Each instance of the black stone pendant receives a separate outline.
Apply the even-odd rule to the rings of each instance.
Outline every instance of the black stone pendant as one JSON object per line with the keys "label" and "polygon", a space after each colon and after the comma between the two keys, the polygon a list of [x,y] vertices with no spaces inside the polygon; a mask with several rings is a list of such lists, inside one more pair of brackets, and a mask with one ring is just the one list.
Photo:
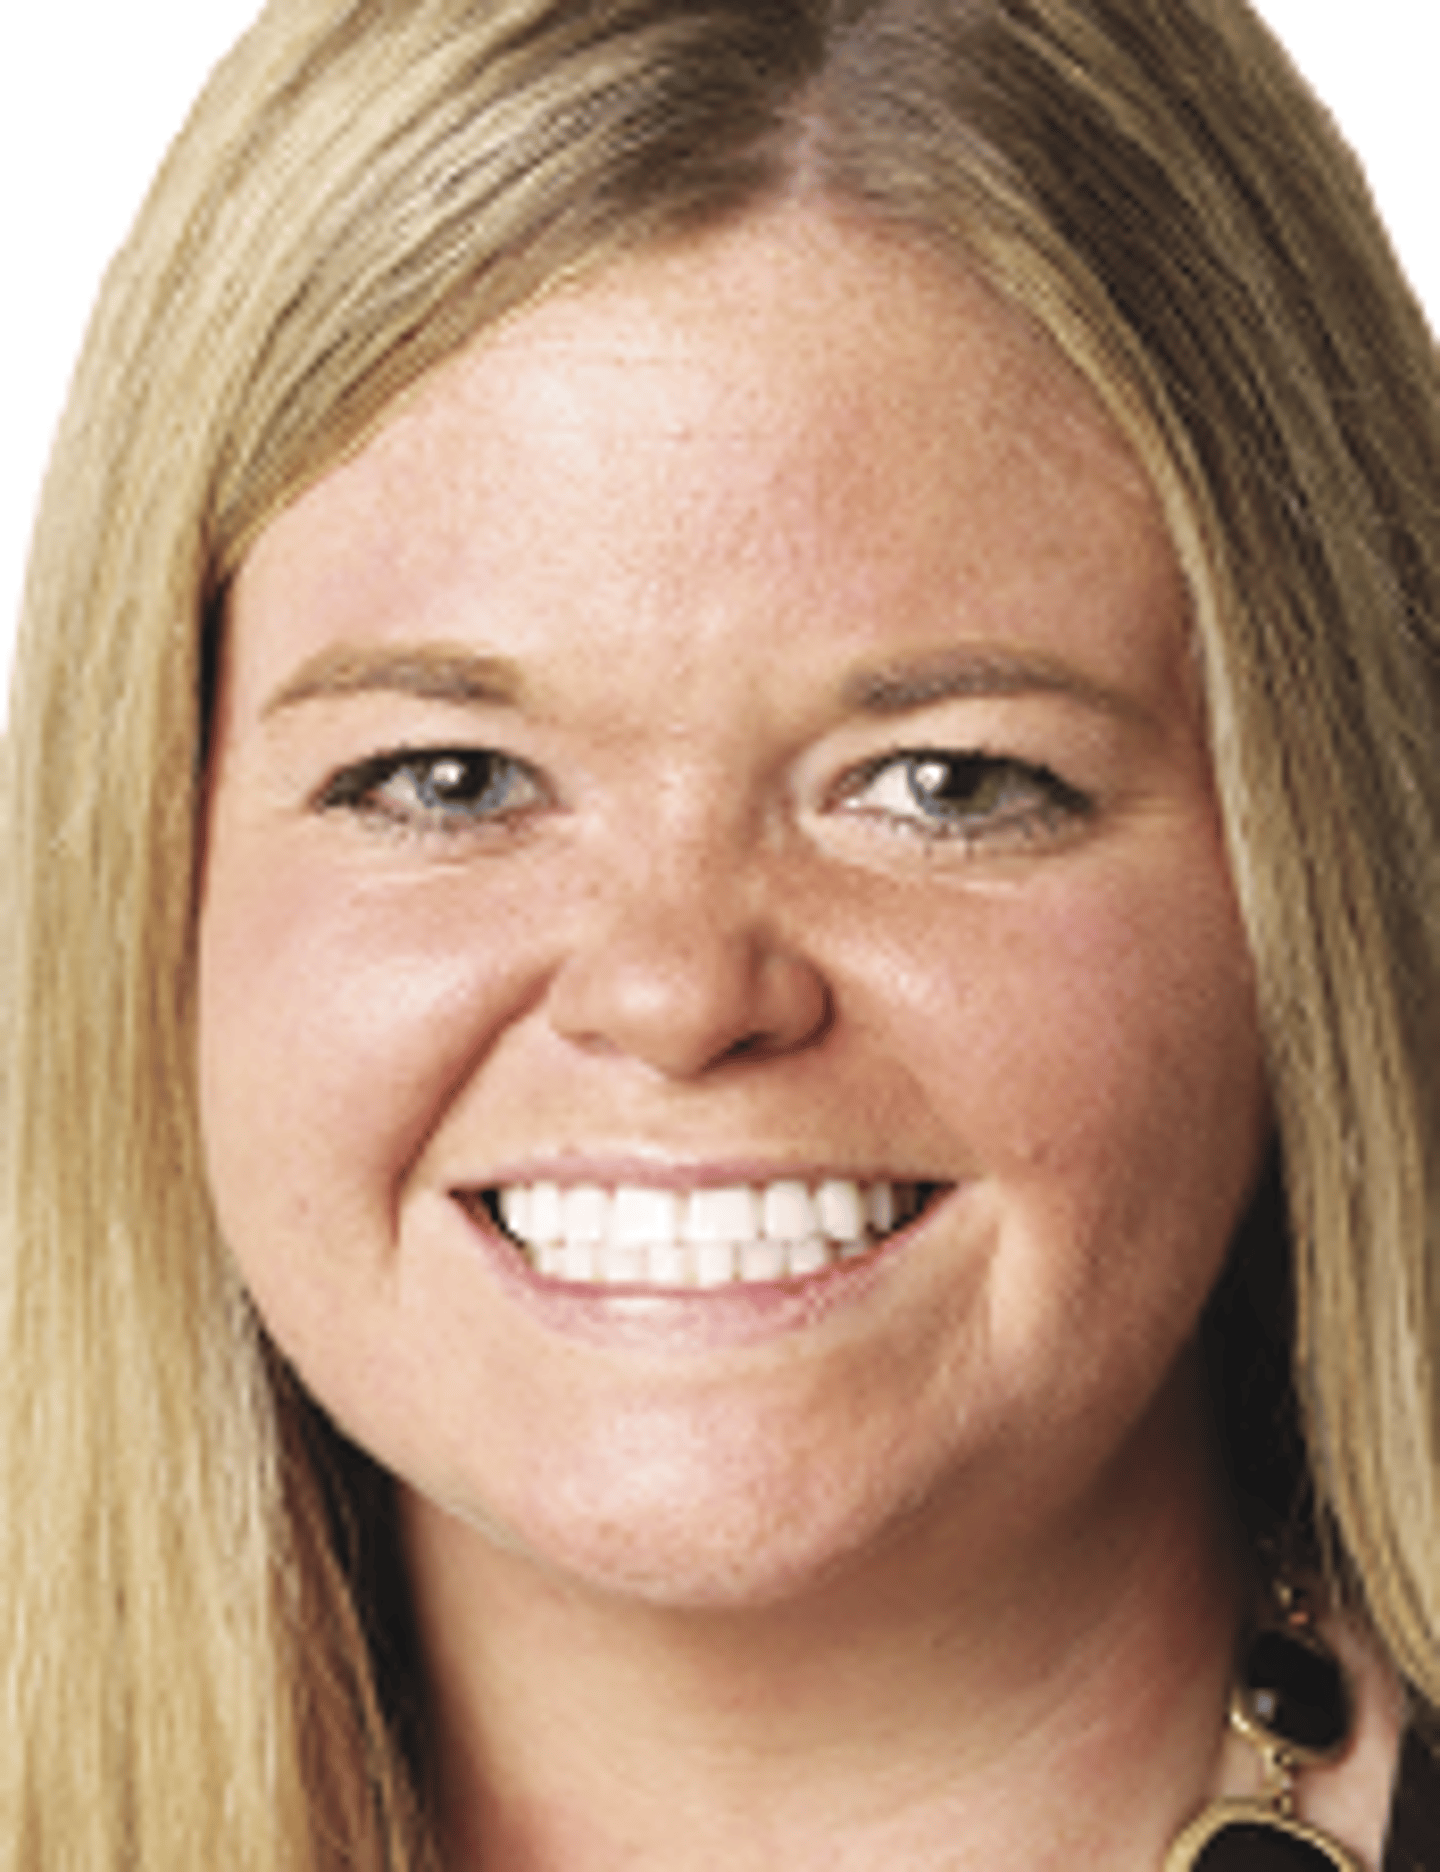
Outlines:
{"label": "black stone pendant", "polygon": [[1231,1725],[1259,1751],[1265,1767],[1266,1795],[1257,1799],[1223,1799],[1213,1802],[1174,1840],[1162,1872],[1365,1872],[1362,1863],[1337,1842],[1294,1818],[1291,1781],[1296,1770],[1335,1756],[1348,1740],[1351,1716],[1349,1693],[1338,1661],[1311,1631],[1307,1620],[1290,1626],[1264,1629],[1252,1635],[1240,1664],[1230,1707]]}
{"label": "black stone pendant", "polygon": [[1261,1732],[1262,1745],[1281,1744],[1296,1765],[1332,1756],[1347,1739],[1350,1725],[1349,1697],[1343,1674],[1333,1653],[1308,1634],[1268,1628],[1254,1635],[1242,1660],[1237,1687],[1241,1716]]}
{"label": "black stone pendant", "polygon": [[1280,1814],[1262,1802],[1226,1800],[1214,1802],[1173,1841],[1162,1872],[1365,1872],[1361,1862],[1328,1836]]}

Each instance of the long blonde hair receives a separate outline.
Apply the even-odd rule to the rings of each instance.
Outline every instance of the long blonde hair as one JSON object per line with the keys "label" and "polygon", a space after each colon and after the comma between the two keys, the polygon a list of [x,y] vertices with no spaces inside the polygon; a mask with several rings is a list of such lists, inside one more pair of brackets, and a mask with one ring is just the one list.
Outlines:
{"label": "long blonde hair", "polygon": [[1132,439],[1158,486],[1189,583],[1229,851],[1260,985],[1298,1299],[1294,1357],[1314,1489],[1356,1588],[1403,1671],[1440,1701],[1436,1203],[1440,1069],[1440,376],[1430,338],[1393,262],[1354,165],[1270,38],[1238,0],[275,0],[210,83],[107,280],[54,454],[28,585],[6,759],[11,878],[3,1287],[4,1481],[0,1866],[229,1872],[425,1864],[424,1791],[376,1655],[383,1637],[344,1532],[360,1512],[325,1458],[325,1433],[270,1354],[214,1227],[201,1170],[193,1071],[193,887],[203,799],[205,705],[227,582],[265,521],[364,438],[430,368],[483,326],[625,247],[678,237],[784,189],[844,199],[979,268],[1068,352]]}

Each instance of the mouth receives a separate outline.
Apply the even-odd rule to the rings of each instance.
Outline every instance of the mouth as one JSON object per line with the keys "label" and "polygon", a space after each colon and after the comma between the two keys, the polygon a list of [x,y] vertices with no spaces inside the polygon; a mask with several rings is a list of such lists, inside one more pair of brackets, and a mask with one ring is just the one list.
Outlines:
{"label": "mouth", "polygon": [[463,1206],[488,1220],[542,1278],[572,1285],[671,1291],[810,1281],[837,1266],[866,1258],[925,1211],[947,1185],[931,1182],[828,1178],[814,1181],[790,1179],[678,1190],[647,1185],[538,1182],[509,1184],[457,1194]]}

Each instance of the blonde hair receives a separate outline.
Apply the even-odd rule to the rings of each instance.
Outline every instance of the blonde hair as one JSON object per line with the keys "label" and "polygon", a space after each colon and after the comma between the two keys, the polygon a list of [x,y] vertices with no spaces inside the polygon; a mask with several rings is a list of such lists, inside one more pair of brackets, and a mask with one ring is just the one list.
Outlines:
{"label": "blonde hair", "polygon": [[1154,476],[1189,583],[1231,860],[1257,971],[1283,1159],[1298,1300],[1294,1354],[1315,1491],[1377,1628],[1412,1681],[1440,1701],[1440,1552],[1435,1215],[1440,819],[1440,371],[1352,162],[1272,41],[1238,0],[276,0],[211,81],[107,280],[56,448],[33,556],[14,689],[7,786],[15,902],[3,1278],[5,1491],[0,1862],[20,1869],[409,1867],[425,1863],[423,1775],[397,1738],[373,1603],[352,1550],[359,1509],[332,1475],[326,1433],[271,1356],[215,1229],[204,1186],[192,1071],[194,872],[202,821],[205,698],[227,581],[269,517],[363,440],[426,371],[489,322],[628,246],[675,238],[782,190],[809,188],[910,230],[978,268],[1057,340],[1101,394]]}

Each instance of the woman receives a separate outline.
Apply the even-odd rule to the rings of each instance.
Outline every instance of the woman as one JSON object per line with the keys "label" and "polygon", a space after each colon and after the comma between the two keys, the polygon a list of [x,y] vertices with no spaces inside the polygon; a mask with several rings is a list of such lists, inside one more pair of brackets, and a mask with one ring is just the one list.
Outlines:
{"label": "woman", "polygon": [[[11,1079],[8,1479],[6,1841],[16,1866],[1209,1865],[1411,1864],[1419,1753],[1402,1734],[1440,1694],[1432,1283],[1439,404],[1433,351],[1345,153],[1249,12],[1200,4],[487,5],[273,5],[211,84],[108,283],[51,473],[13,707],[12,812],[20,903]],[[1225,1724],[1241,1631],[1298,1590],[1278,1656],[1242,1643],[1251,1728],[1294,1739],[1262,1694],[1317,1657],[1330,1750],[1263,1796],[1253,1749]],[[1299,1416],[1258,1384],[1265,1288],[1290,1264]]]}

